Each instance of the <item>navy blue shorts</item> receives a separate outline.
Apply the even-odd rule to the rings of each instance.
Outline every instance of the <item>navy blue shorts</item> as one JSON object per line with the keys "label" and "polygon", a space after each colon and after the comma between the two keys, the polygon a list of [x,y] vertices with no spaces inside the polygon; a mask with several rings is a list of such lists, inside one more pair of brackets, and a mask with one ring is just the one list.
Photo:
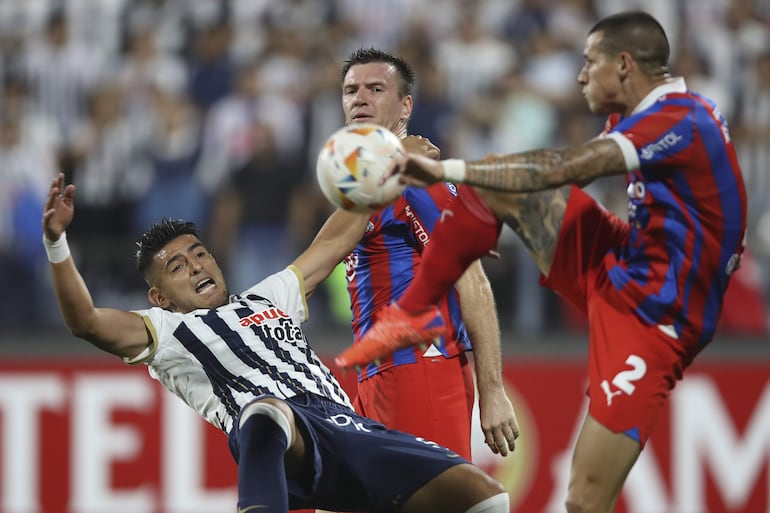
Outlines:
{"label": "navy blue shorts", "polygon": [[[301,431],[305,433],[308,459],[312,459],[313,471],[308,482],[288,481],[289,503],[290,509],[318,508],[333,511],[368,511],[387,513],[399,510],[407,499],[421,487],[449,468],[468,461],[448,449],[433,442],[402,432],[388,429],[376,421],[357,415],[354,411],[313,394],[307,394],[284,401],[292,408]],[[230,449],[237,456],[236,445],[238,422],[230,433]]]}

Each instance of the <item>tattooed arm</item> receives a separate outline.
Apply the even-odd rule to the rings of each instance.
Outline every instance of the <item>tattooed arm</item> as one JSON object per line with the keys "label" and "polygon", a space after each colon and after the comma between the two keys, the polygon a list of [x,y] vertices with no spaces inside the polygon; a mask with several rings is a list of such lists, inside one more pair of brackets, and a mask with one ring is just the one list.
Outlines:
{"label": "tattooed arm", "polygon": [[[451,160],[438,163],[411,155],[393,172],[401,172],[401,182],[411,185],[423,186],[439,181],[459,181],[483,188],[509,192],[532,192],[556,188],[566,184],[573,184],[583,185],[599,177],[625,173],[627,169],[626,161],[619,145],[613,139],[606,138],[592,140],[581,146],[556,150],[539,150],[466,162]],[[458,172],[458,166],[463,169]]]}
{"label": "tattooed arm", "polygon": [[468,162],[464,182],[476,186],[510,192],[532,192],[555,188],[567,184],[585,184],[599,177],[625,173],[627,169],[624,157],[618,144],[610,139],[596,139],[578,147],[555,150],[538,150],[495,158]]}

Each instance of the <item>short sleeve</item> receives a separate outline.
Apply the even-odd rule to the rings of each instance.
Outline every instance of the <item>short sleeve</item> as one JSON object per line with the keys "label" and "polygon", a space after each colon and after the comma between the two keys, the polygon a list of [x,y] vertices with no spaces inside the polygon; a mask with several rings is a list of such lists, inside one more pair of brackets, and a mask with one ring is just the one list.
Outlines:
{"label": "short sleeve", "polygon": [[[684,101],[673,104],[663,103],[621,120],[608,136],[617,142],[621,148],[627,163],[636,164],[636,168],[650,168],[675,166],[689,161],[696,133],[692,109]],[[631,147],[636,156],[631,155]]]}
{"label": "short sleeve", "polygon": [[[134,357],[126,357],[120,358],[127,364],[134,365],[151,361],[158,349],[159,340],[157,326],[162,326],[163,317],[155,307],[151,309],[133,311],[135,314],[140,315],[147,329],[151,336],[151,342],[140,354]],[[155,323],[153,323],[152,317],[155,317]]]}
{"label": "short sleeve", "polygon": [[246,291],[242,294],[254,293],[271,300],[299,324],[308,320],[309,314],[304,287],[304,277],[299,269],[292,265],[281,271],[269,276]]}

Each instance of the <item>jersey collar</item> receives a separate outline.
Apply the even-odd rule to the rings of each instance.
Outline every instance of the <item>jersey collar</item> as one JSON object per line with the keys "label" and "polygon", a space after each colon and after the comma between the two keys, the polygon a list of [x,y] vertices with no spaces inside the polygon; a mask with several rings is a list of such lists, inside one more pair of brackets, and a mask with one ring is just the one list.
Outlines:
{"label": "jersey collar", "polygon": [[633,110],[632,114],[638,113],[651,107],[658,99],[667,94],[674,93],[683,93],[687,91],[687,87],[683,77],[676,77],[670,81],[658,86],[651,90]]}

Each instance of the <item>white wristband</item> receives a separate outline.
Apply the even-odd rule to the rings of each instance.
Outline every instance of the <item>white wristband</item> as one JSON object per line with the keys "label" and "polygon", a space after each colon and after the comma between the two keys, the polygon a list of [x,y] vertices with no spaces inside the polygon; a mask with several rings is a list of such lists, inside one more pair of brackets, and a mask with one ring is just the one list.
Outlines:
{"label": "white wristband", "polygon": [[66,232],[62,232],[62,233],[58,240],[54,242],[48,240],[43,234],[43,242],[48,259],[52,263],[60,263],[67,259],[70,255],[70,250],[67,241]]}
{"label": "white wristband", "polygon": [[441,161],[446,181],[459,184],[459,183],[463,183],[466,175],[466,161],[459,159],[449,159]]}

